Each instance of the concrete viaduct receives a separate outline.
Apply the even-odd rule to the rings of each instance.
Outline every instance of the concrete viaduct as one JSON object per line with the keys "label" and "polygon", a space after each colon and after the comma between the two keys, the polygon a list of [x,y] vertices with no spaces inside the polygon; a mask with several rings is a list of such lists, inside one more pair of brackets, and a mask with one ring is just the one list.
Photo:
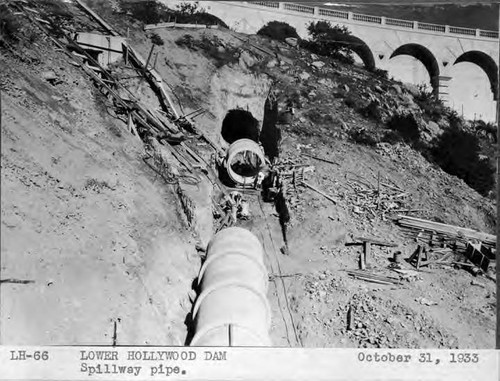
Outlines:
{"label": "concrete viaduct", "polygon": [[[488,86],[484,86],[476,110],[469,110],[466,116],[472,118],[472,111],[486,120],[495,120],[495,104],[497,99],[499,52],[499,38],[498,31],[491,31],[433,24],[354,13],[293,3],[278,2],[202,1],[201,6],[208,12],[220,18],[233,30],[249,34],[255,33],[269,21],[284,21],[296,28],[299,35],[304,38],[308,38],[307,25],[312,21],[326,20],[335,25],[346,25],[358,43],[352,48],[367,67],[374,67],[388,71],[390,75],[396,70],[413,70],[411,61],[398,61],[394,59],[399,56],[412,56],[413,65],[420,63],[426,70],[415,77],[412,82],[428,82],[439,97],[453,107],[459,108],[449,92],[450,81],[457,75],[456,66],[462,63],[468,63],[480,68],[484,77],[488,82]],[[462,78],[457,81],[459,97],[461,92],[469,92],[476,82],[477,78]],[[178,2],[163,0],[168,4]]]}

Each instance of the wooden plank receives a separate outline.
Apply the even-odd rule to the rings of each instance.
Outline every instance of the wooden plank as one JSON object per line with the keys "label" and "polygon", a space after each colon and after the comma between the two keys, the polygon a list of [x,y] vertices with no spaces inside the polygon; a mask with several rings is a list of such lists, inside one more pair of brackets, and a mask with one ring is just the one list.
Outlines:
{"label": "wooden plank", "polygon": [[398,215],[398,223],[403,226],[418,229],[422,229],[444,234],[459,238],[462,237],[468,239],[475,239],[491,245],[496,245],[496,236],[486,233],[466,228],[459,227],[431,221],[408,216]]}
{"label": "wooden plank", "polygon": [[152,24],[148,24],[144,26],[144,30],[149,30],[153,29],[166,28],[173,27],[175,24],[175,22],[166,22],[164,23]]}
{"label": "wooden plank", "polygon": [[144,30],[148,30],[164,28],[182,28],[201,29],[205,29],[210,27],[204,24],[182,24],[174,22],[165,22],[167,23],[152,24],[148,24],[144,26]]}
{"label": "wooden plank", "polygon": [[395,247],[399,246],[395,243],[388,242],[369,237],[368,237],[359,236],[354,238],[355,241],[368,242],[369,242],[372,244],[383,246],[391,247]]}
{"label": "wooden plank", "polygon": [[150,112],[148,108],[145,107],[138,102],[136,102],[135,105],[137,109],[140,113],[146,120],[160,131],[163,132],[168,132],[169,130]]}
{"label": "wooden plank", "polygon": [[129,131],[135,135],[138,139],[142,141],[140,138],[140,137],[137,130],[131,113],[129,113],[128,116],[128,123]]}
{"label": "wooden plank", "polygon": [[308,154],[304,153],[303,153],[300,155],[308,157],[321,161],[332,164],[337,165],[339,165],[339,163],[334,162],[327,159],[323,158]]}
{"label": "wooden plank", "polygon": [[182,28],[199,29],[206,29],[207,27],[207,25],[203,24],[181,24],[175,23],[174,26],[176,28]]}
{"label": "wooden plank", "polygon": [[163,116],[163,112],[160,112],[157,110],[150,109],[150,112],[160,121],[161,121],[164,126],[173,133],[178,133],[180,132],[179,128],[164,115]]}
{"label": "wooden plank", "polygon": [[355,278],[369,282],[380,284],[390,285],[394,285],[396,283],[384,281],[375,279],[367,278],[360,276],[354,276]]}
{"label": "wooden plank", "polygon": [[301,183],[305,186],[313,190],[326,198],[331,201],[335,204],[337,204],[337,200],[336,200],[332,197],[328,195],[322,191],[303,181]]}
{"label": "wooden plank", "polygon": [[82,1],[80,0],[75,0],[78,5],[82,8],[97,21],[110,33],[114,36],[118,36],[119,34],[108,24],[100,17],[90,8]]}
{"label": "wooden plank", "polygon": [[52,24],[48,21],[41,18],[37,18],[39,17],[35,18],[36,20],[47,25],[51,25]]}
{"label": "wooden plank", "polygon": [[179,118],[179,114],[176,109],[174,104],[170,97],[165,90],[163,86],[163,80],[159,74],[155,69],[148,69],[146,66],[146,60],[134,49],[129,45],[123,42],[123,46],[126,51],[128,51],[128,57],[135,65],[140,67],[145,75],[150,77],[151,81],[155,86],[160,93],[163,101],[166,103],[174,115],[177,120]]}
{"label": "wooden plank", "polygon": [[373,274],[363,271],[350,270],[346,272],[349,273],[347,274],[356,278],[368,281],[376,282],[377,283],[396,284],[400,284],[399,280],[384,276]]}
{"label": "wooden plank", "polygon": [[197,153],[188,146],[185,142],[181,142],[180,144],[190,156],[194,158],[202,167],[206,167],[207,165],[207,164],[204,159],[200,157]]}

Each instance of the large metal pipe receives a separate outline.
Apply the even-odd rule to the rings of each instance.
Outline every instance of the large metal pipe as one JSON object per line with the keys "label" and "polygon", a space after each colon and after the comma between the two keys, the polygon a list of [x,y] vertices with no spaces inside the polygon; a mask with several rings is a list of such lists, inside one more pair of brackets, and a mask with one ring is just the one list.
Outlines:
{"label": "large metal pipe", "polygon": [[[265,166],[265,160],[264,153],[261,147],[253,140],[244,138],[236,141],[229,146],[226,157],[226,169],[229,176],[236,184],[245,186],[246,185],[254,184],[257,176],[260,169]],[[247,176],[238,173],[231,167],[237,155],[247,155],[253,158],[255,168],[253,173]]]}
{"label": "large metal pipe", "polygon": [[271,343],[268,332],[271,321],[270,308],[266,297],[268,280],[267,270],[264,264],[263,248],[258,239],[248,230],[237,227],[233,227],[222,230],[214,236],[208,246],[206,259],[199,273],[198,280],[200,292],[193,309],[193,319],[195,323],[195,333],[190,345],[203,346],[269,346]]}

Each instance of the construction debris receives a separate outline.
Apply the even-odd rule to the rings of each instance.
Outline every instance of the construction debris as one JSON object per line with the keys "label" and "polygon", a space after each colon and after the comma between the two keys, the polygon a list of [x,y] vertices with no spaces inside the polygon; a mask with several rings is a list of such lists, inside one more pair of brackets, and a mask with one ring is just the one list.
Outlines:
{"label": "construction debris", "polygon": [[351,276],[357,279],[365,280],[366,281],[375,283],[393,285],[397,285],[401,284],[399,280],[394,278],[388,277],[367,272],[366,271],[348,270],[347,273]]}
{"label": "construction debris", "polygon": [[476,244],[469,242],[467,242],[465,254],[465,257],[471,261],[475,265],[479,267],[482,271],[487,272],[489,268],[490,262],[491,260],[495,260],[495,256],[491,250],[482,244]]}
{"label": "construction debris", "polygon": [[354,213],[361,215],[365,214],[370,218],[378,217],[385,221],[388,213],[402,212],[406,209],[405,206],[410,197],[409,193],[395,186],[381,182],[378,175],[376,187],[369,183],[360,179],[347,179],[346,175],[347,185],[354,191],[344,194],[345,201],[351,206]]}
{"label": "construction debris", "polygon": [[382,241],[374,238],[360,237],[356,237],[354,241],[359,241],[357,242],[348,243],[345,245],[362,244],[363,246],[363,252],[360,256],[360,267],[363,271],[366,267],[366,263],[370,260],[371,250],[371,244],[382,246],[391,247],[396,247],[397,244],[389,242]]}

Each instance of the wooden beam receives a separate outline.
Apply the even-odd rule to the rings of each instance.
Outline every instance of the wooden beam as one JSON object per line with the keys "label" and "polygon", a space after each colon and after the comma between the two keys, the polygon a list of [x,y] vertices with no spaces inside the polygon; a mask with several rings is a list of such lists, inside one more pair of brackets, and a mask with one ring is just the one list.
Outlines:
{"label": "wooden beam", "polygon": [[123,48],[129,52],[128,56],[131,61],[143,71],[144,75],[150,79],[153,84],[157,89],[161,95],[163,101],[170,109],[170,110],[174,115],[177,120],[179,118],[179,114],[176,109],[174,104],[170,97],[163,87],[163,80],[159,74],[155,69],[149,69],[146,67],[147,61],[134,49],[129,45],[127,43],[123,43]]}
{"label": "wooden beam", "polygon": [[336,200],[332,197],[322,191],[307,183],[303,181],[301,183],[305,186],[313,190],[326,198],[331,201],[335,204],[337,204],[337,200]]}
{"label": "wooden beam", "polygon": [[77,4],[81,7],[90,15],[97,21],[110,33],[114,36],[118,36],[119,34],[108,24],[99,16],[89,7],[82,1],[80,0],[75,0]]}
{"label": "wooden beam", "polygon": [[369,242],[372,244],[378,245],[380,246],[395,247],[399,246],[395,243],[388,242],[380,240],[379,240],[375,238],[365,237],[359,236],[354,238],[355,241],[365,242]]}

